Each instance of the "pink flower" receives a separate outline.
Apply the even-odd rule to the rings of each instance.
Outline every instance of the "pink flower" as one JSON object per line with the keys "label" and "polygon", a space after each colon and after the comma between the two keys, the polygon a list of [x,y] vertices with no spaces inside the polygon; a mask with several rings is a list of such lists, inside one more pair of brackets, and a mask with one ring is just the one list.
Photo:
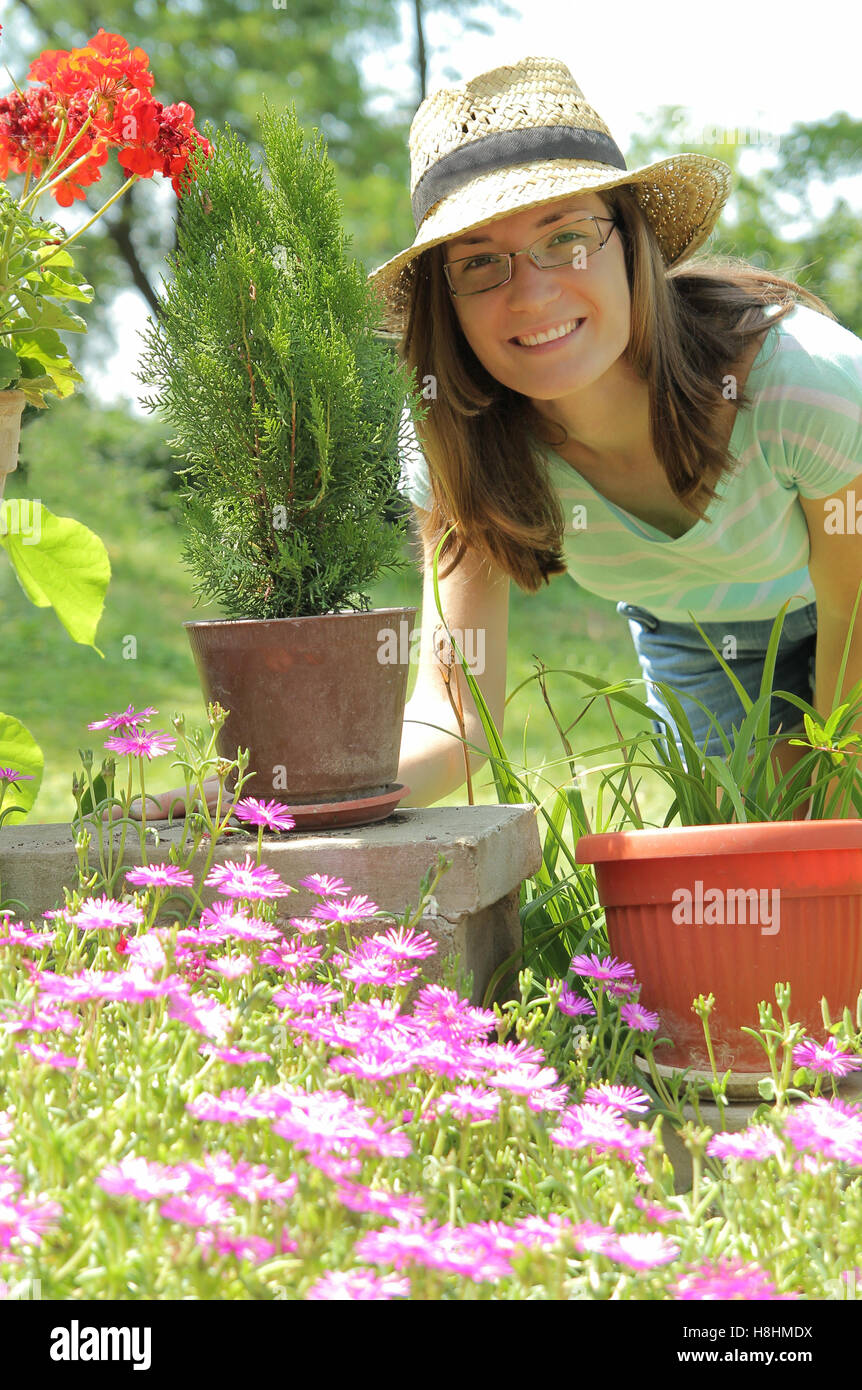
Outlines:
{"label": "pink flower", "polygon": [[343,884],[344,880],[327,875],[313,874],[299,880],[299,886],[305,888],[311,892],[322,896],[344,894],[348,892],[349,888]]}
{"label": "pink flower", "polygon": [[648,1011],[639,1004],[635,1003],[630,1003],[621,1005],[620,1014],[623,1021],[633,1030],[646,1032],[655,1031],[659,1026],[660,1021],[658,1013]]}
{"label": "pink flower", "polygon": [[115,729],[127,728],[136,729],[140,723],[147,722],[151,716],[159,712],[153,707],[147,707],[139,713],[135,712],[131,703],[124,712],[107,715],[104,719],[90,723],[87,726],[89,730],[98,730],[106,728]]}
{"label": "pink flower", "polygon": [[179,1021],[196,1031],[219,1040],[225,1037],[230,1030],[232,1021],[229,1011],[217,1001],[198,994],[193,998],[174,991],[171,996],[168,1011],[170,1017]]}
{"label": "pink flower", "polygon": [[48,1045],[38,1044],[25,1044],[17,1043],[13,1045],[20,1051],[31,1056],[33,1060],[59,1070],[77,1068],[83,1064],[80,1059],[60,1051],[54,1053]]}
{"label": "pink flower", "polygon": [[149,760],[156,756],[160,756],[176,747],[176,739],[162,732],[138,730],[135,734],[108,738],[103,745],[105,749],[124,755],[145,757]]}
{"label": "pink flower", "polygon": [[561,1126],[550,1134],[550,1139],[561,1147],[573,1149],[592,1148],[598,1153],[611,1152],[630,1160],[640,1158],[640,1150],[652,1146],[656,1139],[650,1132],[632,1127],[616,1110],[587,1103],[574,1106],[561,1116]]}
{"label": "pink flower", "polygon": [[272,994],[272,1002],[277,1006],[299,1014],[316,1013],[340,1001],[342,996],[339,990],[329,985],[321,983],[299,983],[286,985]]}
{"label": "pink flower", "polygon": [[28,1031],[42,1032],[61,1031],[67,1035],[77,1032],[82,1022],[79,1016],[69,1011],[61,1011],[48,1004],[42,1013],[14,1020],[6,1019],[3,1024],[4,1030],[9,1033]]}
{"label": "pink flower", "polygon": [[294,891],[292,887],[283,883],[279,876],[265,865],[254,866],[251,855],[247,854],[244,864],[232,860],[213,866],[205,881],[206,886],[215,886],[229,898],[262,899],[285,896]]}
{"label": "pink flower", "polygon": [[5,1185],[8,1195],[3,1195],[4,1184],[0,1181],[0,1251],[9,1251],[13,1242],[23,1245],[40,1245],[45,1232],[63,1213],[60,1205],[41,1194],[31,1198],[10,1199],[11,1193],[20,1189],[20,1180],[14,1173]]}
{"label": "pink flower", "polygon": [[[429,1029],[443,1030],[462,1039],[485,1037],[496,1024],[496,1017],[492,1011],[479,1008],[458,997],[454,990],[435,985],[427,985],[420,990],[413,1005],[413,1018]],[[543,1055],[536,1054],[541,1060]]]}
{"label": "pink flower", "polygon": [[176,865],[165,864],[139,867],[129,871],[125,876],[127,881],[135,886],[151,886],[158,887],[181,886],[194,886],[194,875],[190,872],[182,870]]}
{"label": "pink flower", "polygon": [[740,1160],[759,1161],[781,1154],[784,1150],[784,1145],[775,1131],[765,1124],[757,1124],[735,1133],[722,1133],[714,1135],[707,1144],[706,1151],[707,1155],[725,1159],[732,1158]]}
{"label": "pink flower", "polygon": [[568,1016],[595,1015],[596,1009],[590,1000],[571,990],[568,985],[564,985],[557,1006],[560,1011]]}
{"label": "pink flower", "polygon": [[623,1111],[642,1112],[648,1111],[650,1102],[648,1097],[639,1087],[614,1085],[603,1083],[586,1088],[583,1100]]}
{"label": "pink flower", "polygon": [[634,1203],[644,1214],[646,1220],[655,1222],[659,1224],[665,1224],[670,1221],[680,1219],[682,1213],[653,1204],[639,1194],[635,1194],[633,1199]]}
{"label": "pink flower", "polygon": [[379,933],[365,939],[365,943],[373,944],[375,948],[390,954],[393,959],[425,959],[437,953],[437,944],[427,932],[415,933],[413,929],[399,928],[394,927],[383,933]]}
{"label": "pink flower", "polygon": [[131,1196],[142,1201],[157,1199],[184,1191],[188,1186],[188,1176],[184,1173],[178,1173],[162,1164],[149,1161],[142,1157],[129,1155],[116,1164],[105,1166],[95,1180],[104,1191],[116,1196]]}
{"label": "pink flower", "polygon": [[4,929],[7,934],[0,937],[0,944],[16,945],[25,949],[40,949],[54,942],[56,931],[37,931],[24,927],[23,922],[7,923]]}
{"label": "pink flower", "polygon": [[234,904],[216,901],[211,908],[203,909],[200,920],[201,927],[209,930],[194,934],[190,931],[180,933],[177,939],[186,942],[205,945],[232,937],[241,940],[268,942],[283,941],[282,932],[274,925],[260,918],[252,917],[246,912],[238,911]]}
{"label": "pink flower", "polygon": [[290,814],[290,808],[274,800],[268,802],[251,797],[247,797],[233,805],[232,811],[235,816],[242,821],[275,830],[289,830],[295,827],[295,820]]}
{"label": "pink flower", "polygon": [[834,1038],[830,1035],[822,1046],[813,1039],[806,1038],[793,1049],[792,1060],[795,1065],[808,1068],[811,1072],[843,1077],[862,1066],[862,1057],[847,1054],[839,1048]]}
{"label": "pink flower", "polygon": [[352,1183],[343,1181],[334,1194],[336,1199],[351,1210],[371,1213],[400,1222],[413,1219],[421,1219],[425,1214],[425,1203],[421,1197],[407,1194],[396,1194],[381,1190],[376,1190]]}
{"label": "pink flower", "polygon": [[365,895],[357,895],[346,902],[331,901],[316,905],[311,912],[311,917],[316,919],[339,923],[359,921],[374,915],[381,910]]}
{"label": "pink flower", "polygon": [[[235,1255],[239,1259],[247,1259],[253,1263],[258,1264],[273,1257],[279,1250],[274,1243],[256,1235],[236,1236],[228,1231],[217,1229],[215,1231],[199,1230],[195,1236],[195,1241],[204,1252],[206,1257],[211,1257],[214,1250],[220,1255],[229,1254]],[[297,1249],[297,1243],[289,1240],[283,1231],[280,1253],[286,1253]]]}
{"label": "pink flower", "polygon": [[331,1301],[384,1301],[409,1296],[410,1284],[408,1279],[392,1275],[378,1276],[370,1270],[356,1268],[346,1271],[329,1271],[320,1276],[306,1293],[306,1300]]}
{"label": "pink flower", "polygon": [[679,1255],[680,1247],[678,1243],[656,1232],[634,1232],[617,1235],[604,1252],[612,1259],[633,1269],[640,1270],[663,1265],[672,1261]]}
{"label": "pink flower", "polygon": [[577,955],[572,959],[571,968],[578,975],[604,981],[634,979],[634,968],[629,962],[618,962],[616,957],[607,956],[601,960],[595,953],[590,955]]}
{"label": "pink flower", "polygon": [[232,957],[209,958],[208,963],[208,968],[226,979],[232,980],[247,975],[254,967],[254,963],[250,956],[240,954]]}
{"label": "pink flower", "polygon": [[449,1109],[458,1119],[494,1119],[499,1112],[500,1098],[497,1092],[478,1086],[463,1085],[438,1097],[434,1104],[435,1112],[440,1114]]}
{"label": "pink flower", "polygon": [[853,1164],[862,1164],[862,1110],[837,1099],[818,1097],[795,1107],[785,1120],[784,1131],[798,1151],[813,1150],[821,1156],[836,1161],[846,1161]]}
{"label": "pink flower", "polygon": [[133,904],[125,903],[109,898],[104,894],[99,898],[85,901],[77,912],[68,915],[69,922],[83,930],[91,930],[128,928],[142,923],[144,919],[143,911]]}
{"label": "pink flower", "polygon": [[767,1301],[798,1298],[797,1294],[778,1294],[769,1274],[754,1263],[745,1264],[738,1260],[724,1260],[715,1265],[694,1266],[670,1287],[669,1292],[675,1300],[723,1300]]}
{"label": "pink flower", "polygon": [[282,938],[277,946],[260,953],[260,964],[271,966],[284,973],[295,974],[308,970],[318,963],[323,953],[323,946],[307,946],[288,941]]}
{"label": "pink flower", "polygon": [[355,982],[388,987],[396,987],[408,983],[420,973],[420,967],[399,968],[396,958],[386,950],[375,949],[371,942],[364,940],[352,952],[346,965],[342,968],[341,973],[345,978]]}
{"label": "pink flower", "polygon": [[34,780],[34,774],[25,774],[10,767],[0,768],[0,782],[8,782],[14,784],[21,780]]}
{"label": "pink flower", "polygon": [[160,1214],[165,1219],[191,1226],[207,1226],[221,1222],[235,1215],[235,1210],[232,1204],[221,1195],[203,1192],[199,1192],[192,1195],[172,1197],[160,1207]]}

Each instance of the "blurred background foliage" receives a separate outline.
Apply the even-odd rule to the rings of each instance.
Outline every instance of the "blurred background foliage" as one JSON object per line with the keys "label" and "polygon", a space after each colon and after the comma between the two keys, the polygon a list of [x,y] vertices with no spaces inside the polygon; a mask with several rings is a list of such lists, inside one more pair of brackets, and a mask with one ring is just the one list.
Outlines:
{"label": "blurred background foliage", "polygon": [[[413,240],[407,135],[414,110],[428,91],[428,21],[443,12],[466,34],[490,32],[472,0],[414,0],[408,11],[386,0],[113,0],[109,7],[86,0],[8,0],[3,13],[2,61],[19,82],[41,49],[77,47],[102,26],[145,48],[156,76],[155,96],[167,104],[184,99],[195,108],[197,125],[229,123],[256,149],[257,117],[264,95],[275,104],[295,103],[302,124],[325,134],[356,255],[369,271]],[[97,641],[106,658],[71,643],[54,616],[29,606],[8,566],[0,566],[3,648],[0,660],[0,708],[16,712],[45,749],[46,775],[32,821],[66,820],[71,807],[69,785],[78,747],[94,742],[85,723],[129,704],[158,706],[160,727],[178,709],[198,723],[203,715],[197,679],[181,623],[190,617],[219,616],[213,608],[194,612],[190,580],[182,565],[173,508],[178,485],[163,424],[120,404],[108,407],[86,385],[73,399],[29,415],[22,437],[20,469],[10,477],[5,496],[39,497],[51,511],[83,520],[105,540],[114,572]],[[862,337],[862,241],[859,215],[840,197],[825,216],[815,216],[810,189],[859,173],[862,123],[841,111],[820,122],[798,123],[771,142],[773,165],[752,173],[745,144],[726,131],[724,143],[692,143],[682,107],[662,106],[647,115],[624,151],[629,168],[692,148],[726,161],[735,171],[734,189],[710,246],[795,278],[827,301],[844,325]],[[71,344],[78,368],[107,362],[119,349],[110,307],[120,292],[136,291],[152,312],[182,207],[156,179],[141,182],[79,243],[78,264],[97,290],[92,306],[83,306],[90,333]],[[613,608],[562,577],[538,598],[512,590],[508,689],[514,690],[542,661],[550,668],[585,669],[613,680],[640,675],[626,624]],[[545,770],[549,786],[569,778],[555,733],[535,683],[514,697],[507,711],[504,740],[512,753]],[[564,727],[583,715],[572,737],[577,752],[599,747],[614,736],[609,714],[600,703],[586,708],[576,681],[551,676],[547,686]],[[402,41],[403,13],[410,13],[413,85],[397,94],[368,88],[362,77],[363,56]],[[411,567],[377,586],[377,606],[421,602],[418,549],[412,538],[403,548]],[[120,185],[115,159],[88,195],[92,212]],[[89,215],[81,203],[71,210],[41,208],[71,229]],[[483,771],[475,799],[492,803],[497,799]],[[381,95],[392,99],[385,118],[371,108]],[[152,782],[169,786],[175,779],[167,766]],[[801,223],[808,229],[794,239],[785,229]],[[446,800],[456,805],[467,799],[464,788]],[[500,2],[496,14],[518,14]],[[446,81],[462,75],[447,68]]]}

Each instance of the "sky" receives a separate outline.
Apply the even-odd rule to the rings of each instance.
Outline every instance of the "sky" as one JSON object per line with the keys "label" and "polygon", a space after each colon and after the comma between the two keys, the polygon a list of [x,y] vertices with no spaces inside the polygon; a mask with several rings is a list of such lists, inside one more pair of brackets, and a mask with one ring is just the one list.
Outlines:
{"label": "sky", "polygon": [[[528,55],[561,57],[584,95],[605,122],[622,151],[660,105],[686,107],[684,149],[696,152],[713,130],[736,132],[725,137],[745,146],[742,171],[773,167],[777,140],[795,123],[822,120],[841,110],[862,120],[862,84],[858,70],[862,43],[862,9],[855,0],[749,0],[745,5],[694,0],[672,20],[667,9],[637,0],[596,0],[568,5],[558,0],[509,0],[518,16],[502,20],[492,6],[480,6],[474,13],[493,27],[490,35],[465,32],[461,23],[449,15],[432,16],[426,23],[426,44],[429,51],[429,91]],[[401,0],[402,43],[368,52],[360,64],[369,88],[377,89],[370,108],[384,114],[414,88],[412,0]],[[132,376],[141,346],[137,331],[146,325],[147,309],[137,291],[118,295],[113,316],[122,327],[120,350],[102,371],[87,374],[107,399],[122,398],[135,405],[140,385]],[[862,214],[862,156],[859,176],[809,190],[816,216],[824,216],[839,193]],[[788,230],[803,227],[793,221],[794,202],[787,198]]]}

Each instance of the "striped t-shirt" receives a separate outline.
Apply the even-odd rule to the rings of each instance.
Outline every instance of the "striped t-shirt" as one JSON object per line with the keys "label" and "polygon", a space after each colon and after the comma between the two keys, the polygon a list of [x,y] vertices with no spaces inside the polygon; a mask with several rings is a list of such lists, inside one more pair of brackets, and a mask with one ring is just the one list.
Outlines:
{"label": "striped t-shirt", "polygon": [[[558,493],[566,522],[562,548],[570,575],[585,589],[607,599],[637,604],[664,621],[690,623],[689,609],[698,620],[772,620],[788,597],[790,612],[816,601],[808,569],[810,545],[806,518],[798,498],[819,499],[844,489],[862,474],[862,340],[830,318],[800,303],[765,335],[744,386],[753,406],[737,412],[728,450],[739,462],[715,484],[716,495],[709,503],[707,515],[676,540],[604,498],[547,444],[536,441],[547,460],[550,480]],[[427,465],[413,433],[413,444],[401,456],[402,492],[424,510],[432,505]]]}

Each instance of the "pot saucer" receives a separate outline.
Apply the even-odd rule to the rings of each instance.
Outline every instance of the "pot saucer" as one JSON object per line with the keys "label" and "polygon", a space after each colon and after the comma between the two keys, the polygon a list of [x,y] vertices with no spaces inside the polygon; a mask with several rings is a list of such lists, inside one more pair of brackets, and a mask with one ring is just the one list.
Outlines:
{"label": "pot saucer", "polygon": [[350,800],[297,805],[286,803],[288,811],[295,823],[295,829],[311,831],[371,824],[384,819],[394,811],[398,803],[411,789],[405,785],[396,783],[390,785],[385,791]]}
{"label": "pot saucer", "polygon": [[[758,1072],[750,1071],[730,1072],[725,1093],[726,1099],[730,1101],[758,1101],[763,1100],[757,1087],[760,1080],[770,1075],[768,1071]],[[699,1091],[706,1091],[711,1095],[710,1087],[714,1077],[711,1071],[688,1068],[686,1072],[686,1079],[697,1085]],[[683,1069],[656,1062],[654,1058],[655,1068],[660,1078],[669,1079],[682,1074]],[[650,1068],[645,1058],[637,1054],[634,1058],[635,1065],[648,1077]]]}

